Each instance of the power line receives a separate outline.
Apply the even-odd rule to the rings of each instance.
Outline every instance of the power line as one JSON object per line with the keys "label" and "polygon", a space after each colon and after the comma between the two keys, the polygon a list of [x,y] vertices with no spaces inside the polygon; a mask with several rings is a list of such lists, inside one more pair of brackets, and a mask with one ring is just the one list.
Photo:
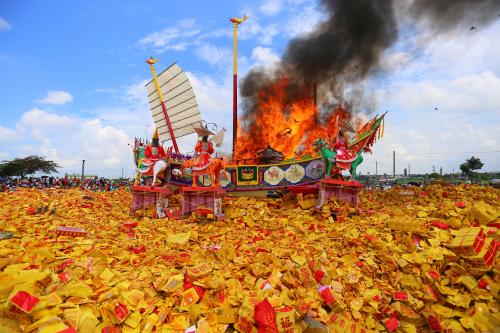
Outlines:
{"label": "power line", "polygon": [[[496,153],[500,153],[500,150],[493,150],[491,151],[478,151],[474,152],[470,151],[464,152],[432,152],[414,153],[410,153],[407,155],[451,155],[472,154],[483,154]],[[387,159],[393,155],[394,154],[385,154],[383,155],[373,155],[373,158],[382,159]]]}
{"label": "power line", "polygon": [[462,115],[458,115],[453,117],[446,118],[435,120],[429,122],[419,123],[411,125],[400,127],[396,127],[390,130],[393,131],[398,131],[407,129],[411,129],[415,127],[417,127],[429,125],[435,125],[437,124],[442,125],[442,122],[450,120],[454,120],[458,118],[464,118],[472,116],[479,114],[490,112],[500,111],[500,108],[496,108],[494,109],[484,110],[466,114]]}
{"label": "power line", "polygon": [[456,155],[463,154],[479,154],[496,153],[500,153],[500,150],[495,150],[497,151],[492,151],[474,152],[450,152],[446,153],[444,152],[440,152],[433,153],[431,152],[427,153],[413,154],[416,155],[451,155],[458,154]]}

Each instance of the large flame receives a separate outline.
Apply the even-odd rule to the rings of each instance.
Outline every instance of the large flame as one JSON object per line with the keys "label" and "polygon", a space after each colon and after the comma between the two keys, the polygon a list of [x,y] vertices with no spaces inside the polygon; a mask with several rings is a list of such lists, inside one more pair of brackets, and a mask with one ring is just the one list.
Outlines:
{"label": "large flame", "polygon": [[336,137],[341,125],[351,117],[343,107],[336,107],[322,122],[318,118],[318,112],[313,96],[308,96],[290,101],[286,90],[287,80],[283,80],[274,83],[270,88],[260,92],[250,119],[243,119],[239,121],[237,144],[234,161],[255,162],[256,152],[269,146],[283,153],[286,158],[296,157],[307,154],[314,154],[313,143],[316,138],[323,138],[330,142]]}

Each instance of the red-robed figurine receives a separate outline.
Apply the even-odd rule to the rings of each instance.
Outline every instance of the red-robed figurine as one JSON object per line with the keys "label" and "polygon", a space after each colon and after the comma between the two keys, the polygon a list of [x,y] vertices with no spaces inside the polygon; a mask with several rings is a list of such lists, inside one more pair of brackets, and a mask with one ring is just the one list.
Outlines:
{"label": "red-robed figurine", "polygon": [[215,152],[214,151],[213,144],[212,143],[208,141],[208,136],[204,135],[206,136],[203,136],[201,141],[198,141],[195,147],[195,151],[198,155],[198,163],[197,167],[202,168],[206,167],[210,162],[211,154]]}
{"label": "red-robed figurine", "polygon": [[158,134],[156,129],[153,135],[153,136],[151,145],[147,146],[144,152],[145,157],[149,160],[155,160],[164,159],[166,158],[166,154],[163,148],[159,143],[159,139]]}
{"label": "red-robed figurine", "polygon": [[333,146],[336,151],[336,163],[338,167],[345,169],[349,169],[351,163],[355,160],[356,156],[355,154],[348,150],[348,143],[346,139],[343,134],[342,130],[339,131],[338,137],[336,141]]}

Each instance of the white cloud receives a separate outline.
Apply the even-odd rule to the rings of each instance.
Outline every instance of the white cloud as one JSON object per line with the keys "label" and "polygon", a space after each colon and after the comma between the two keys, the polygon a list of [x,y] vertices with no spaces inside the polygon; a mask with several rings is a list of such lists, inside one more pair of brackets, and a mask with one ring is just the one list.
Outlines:
{"label": "white cloud", "polygon": [[[375,172],[375,159],[379,162],[379,173],[392,174],[392,151],[396,150],[396,173],[403,173],[403,169],[410,164],[412,173],[431,173],[433,164],[438,171],[441,165],[444,172],[458,171],[459,165],[473,155],[479,157],[485,165],[484,170],[500,170],[500,154],[494,152],[500,150],[500,88],[500,46],[490,42],[500,33],[500,21],[478,32],[467,29],[450,31],[444,35],[437,35],[432,31],[422,30],[415,34],[413,25],[407,32],[405,25],[400,29],[403,33],[412,34],[403,36],[386,54],[381,64],[381,68],[386,71],[382,77],[373,81],[378,90],[379,113],[388,110],[386,132],[386,137],[375,145],[374,156],[366,156],[361,170]],[[410,24],[403,20],[401,25]]]}
{"label": "white cloud", "polygon": [[148,135],[149,139],[153,130],[152,121],[147,100],[145,85],[149,80],[140,80],[135,83],[114,89],[111,96],[113,102],[112,106],[86,110],[77,115],[71,113],[62,115],[42,108],[34,108],[21,114],[14,126],[10,127],[0,127],[0,142],[7,143],[9,148],[2,157],[9,159],[32,154],[39,154],[57,162],[61,166],[60,173],[79,173],[82,159],[86,160],[85,171],[89,174],[97,174],[101,176],[120,176],[122,166],[129,177],[133,176],[134,170],[132,159],[131,145],[134,136],[141,137]]}
{"label": "white cloud", "polygon": [[226,48],[220,48],[208,43],[203,43],[196,48],[196,54],[202,59],[208,62],[209,64],[214,65],[230,64],[232,61],[232,51]]}
{"label": "white cloud", "polygon": [[100,119],[92,118],[82,118],[74,116],[62,116],[45,110],[34,109],[23,114],[14,128],[0,128],[1,134],[17,137],[15,141],[9,142],[10,146],[6,158],[12,158],[35,154],[41,155],[56,162],[62,167],[60,170],[61,174],[79,172],[82,158],[86,160],[86,173],[108,176],[118,176],[123,165],[131,177],[133,168],[130,148],[127,144],[133,141],[122,129],[112,126],[103,124]]}
{"label": "white cloud", "polygon": [[391,114],[388,114],[384,138],[378,141],[373,148],[373,155],[364,155],[364,161],[360,169],[364,173],[375,174],[375,161],[378,161],[378,173],[392,175],[392,152],[396,150],[396,174],[403,174],[403,169],[410,167],[412,173],[431,173],[433,165],[437,171],[442,165],[444,173],[458,172],[460,164],[473,155],[478,157],[484,162],[484,171],[491,171],[500,170],[500,154],[493,152],[500,151],[500,138],[489,133],[498,133],[500,129],[500,123],[488,125],[474,120],[455,122],[443,122],[438,126],[420,126],[399,130],[392,125]]}
{"label": "white cloud", "polygon": [[35,108],[21,115],[21,124],[31,127],[44,128],[56,126],[64,127],[73,125],[76,120],[66,116],[60,116],[56,114],[52,113]]}
{"label": "white cloud", "polygon": [[396,70],[400,68],[402,66],[407,64],[411,59],[410,55],[408,53],[404,52],[395,52],[389,54],[383,58],[380,66],[383,70],[391,72]]}
{"label": "white cloud", "polygon": [[14,141],[16,140],[17,132],[15,129],[8,128],[0,126],[0,142],[7,142]]}
{"label": "white cloud", "polygon": [[149,34],[140,40],[138,43],[145,46],[150,46],[161,52],[169,50],[181,51],[186,49],[190,45],[192,45],[201,32],[196,23],[195,20],[189,19],[185,19],[178,22],[171,27],[158,31]]}
{"label": "white cloud", "polygon": [[500,74],[500,43],[492,43],[497,37],[500,32],[500,21],[481,31],[471,31],[467,29],[460,31],[454,31],[443,34],[437,34],[433,31],[424,30],[408,35],[403,35],[391,51],[396,54],[401,51],[411,57],[390,79],[394,81],[426,77],[438,77],[443,80],[448,80],[464,74],[477,73],[489,70]]}
{"label": "white cloud", "polygon": [[391,96],[391,101],[402,109],[415,111],[422,110],[433,110],[437,108],[443,112],[470,111],[476,112],[481,110],[500,109],[500,78],[490,71],[485,71],[481,73],[466,74],[451,80],[442,80],[424,79],[414,82],[401,82],[390,87],[385,93]]}
{"label": "white cloud", "polygon": [[116,167],[121,166],[122,161],[131,156],[130,148],[126,146],[132,141],[130,139],[122,130],[112,126],[102,124],[101,120],[97,119],[91,119],[83,122],[79,133],[82,141],[83,151],[84,156],[91,160],[100,161],[102,160],[105,165],[109,167]]}
{"label": "white cloud", "polygon": [[318,9],[316,3],[311,3],[306,5],[302,4],[292,8],[292,13],[287,21],[283,26],[284,32],[287,36],[292,38],[294,37],[306,35],[312,32],[316,28],[318,24],[326,18],[325,12]]}
{"label": "white cloud", "polygon": [[383,93],[379,92],[378,98],[390,111],[387,116],[386,137],[375,145],[374,156],[366,156],[362,171],[374,173],[375,160],[379,160],[379,174],[383,173],[392,174],[392,151],[396,150],[396,173],[403,173],[403,169],[410,164],[412,173],[431,173],[433,164],[437,171],[442,165],[445,173],[451,172],[472,155],[480,157],[485,165],[484,169],[489,171],[500,170],[500,154],[493,151],[500,151],[500,137],[496,134],[500,132],[500,97],[497,92],[500,91],[500,77],[489,71],[465,74],[449,80],[442,79],[438,80],[425,76],[413,81],[400,81],[386,88]]}
{"label": "white cloud", "polygon": [[[216,48],[215,50],[213,45],[206,42],[208,40],[222,37],[232,39],[233,35],[232,31],[230,27],[213,29],[209,27],[207,28],[201,28],[195,20],[189,19],[179,21],[166,29],[153,32],[147,35],[138,41],[138,45],[152,48],[157,52],[164,52],[168,50],[183,51],[191,47],[196,48],[196,52],[200,54],[204,60],[209,60],[206,56],[215,53],[216,63],[221,55],[216,53],[224,49]],[[273,22],[268,24],[262,24],[258,16],[251,9],[243,11],[249,15],[249,19],[238,28],[238,40],[256,39],[260,44],[269,45],[273,43],[273,39],[280,34],[283,30],[278,23]],[[263,15],[273,15],[278,13],[281,9],[281,1],[270,1],[263,4],[259,11],[266,13]]]}
{"label": "white cloud", "polygon": [[272,49],[259,46],[252,50],[252,59],[258,64],[266,66],[271,66],[279,62],[280,58],[276,53],[272,51]]}
{"label": "white cloud", "polygon": [[150,80],[142,80],[136,83],[124,87],[125,93],[124,97],[125,101],[131,103],[136,108],[142,108],[148,105],[146,85]]}
{"label": "white cloud", "polygon": [[[193,87],[202,117],[206,122],[215,122],[220,130],[223,126],[227,131],[222,149],[229,152],[231,148],[232,128],[232,82],[230,79],[224,80],[217,80],[210,76],[186,72],[187,75]],[[186,138],[187,151],[191,151],[196,138],[190,140]]]}
{"label": "white cloud", "polygon": [[9,22],[7,22],[4,18],[0,17],[0,31],[6,31],[11,30],[12,26]]}
{"label": "white cloud", "polygon": [[[149,131],[151,131],[152,120],[147,99],[147,94],[145,86],[149,80],[141,80],[136,83],[121,87],[118,91],[123,93],[114,95],[115,105],[107,107],[101,107],[90,110],[85,110],[86,113],[91,114],[93,118],[102,120],[106,124],[112,124],[116,127],[131,135],[144,136],[146,126],[150,126]],[[152,134],[148,132],[148,137]]]}
{"label": "white cloud", "polygon": [[238,28],[238,39],[244,40],[249,39],[255,39],[261,44],[265,45],[269,45],[273,43],[273,39],[280,34],[280,29],[279,25],[275,23],[267,24],[261,24],[258,16],[249,14],[250,18]]}
{"label": "white cloud", "polygon": [[63,91],[48,91],[48,92],[47,96],[41,99],[35,101],[35,102],[43,104],[62,105],[73,101],[73,97],[70,93]]}
{"label": "white cloud", "polygon": [[259,8],[259,10],[262,14],[270,16],[278,14],[282,9],[283,5],[281,1],[279,0],[267,0],[263,2]]}

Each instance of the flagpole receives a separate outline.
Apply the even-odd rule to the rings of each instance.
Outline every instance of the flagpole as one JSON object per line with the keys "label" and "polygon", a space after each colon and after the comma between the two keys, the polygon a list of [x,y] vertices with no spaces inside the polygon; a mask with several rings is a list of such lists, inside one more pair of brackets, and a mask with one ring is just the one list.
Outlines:
{"label": "flagpole", "polygon": [[237,31],[239,24],[243,23],[248,17],[246,15],[242,18],[232,17],[229,22],[233,23],[233,159],[235,159],[237,136],[238,125],[237,118]]}
{"label": "flagpole", "polygon": [[164,98],[158,80],[154,66],[154,64],[159,60],[152,57],[151,57],[145,61],[150,65],[150,69],[152,73],[153,79],[159,98],[165,118],[172,142],[173,146],[177,154],[179,151],[175,136],[172,127],[167,111],[164,101]]}

